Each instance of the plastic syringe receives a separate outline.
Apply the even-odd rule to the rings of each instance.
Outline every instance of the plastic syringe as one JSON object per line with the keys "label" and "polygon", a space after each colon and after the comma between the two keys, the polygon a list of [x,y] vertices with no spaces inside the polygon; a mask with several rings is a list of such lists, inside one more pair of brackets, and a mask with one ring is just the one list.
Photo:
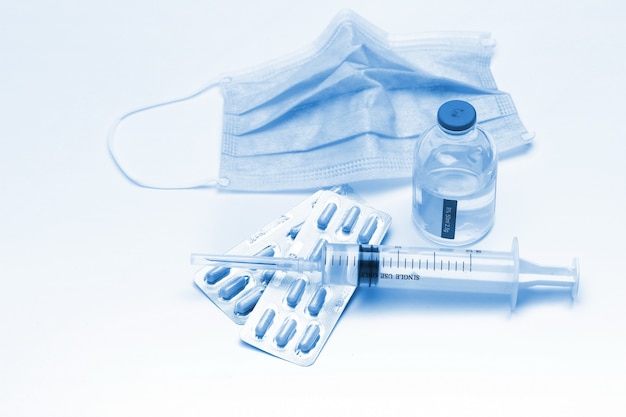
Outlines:
{"label": "plastic syringe", "polygon": [[301,273],[312,271],[321,271],[323,283],[330,284],[403,289],[510,295],[512,310],[517,302],[518,290],[538,286],[567,290],[573,299],[577,296],[579,282],[579,264],[575,257],[570,267],[541,266],[519,258],[518,240],[514,238],[510,252],[464,249],[440,249],[391,246],[326,243],[318,259],[288,258],[253,256],[192,254],[192,264],[203,264],[234,268],[244,268],[258,270],[280,270]]}

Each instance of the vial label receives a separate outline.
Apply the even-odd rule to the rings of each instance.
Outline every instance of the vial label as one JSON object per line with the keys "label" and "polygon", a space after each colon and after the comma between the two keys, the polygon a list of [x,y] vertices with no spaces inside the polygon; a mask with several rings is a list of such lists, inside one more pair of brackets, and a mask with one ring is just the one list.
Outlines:
{"label": "vial label", "polygon": [[417,190],[414,205],[414,218],[418,227],[433,241],[443,244],[463,244],[473,241],[487,233],[493,224],[494,218],[493,214],[495,209],[495,178],[483,189],[458,198],[446,198],[439,194],[423,188]]}
{"label": "vial label", "polygon": [[435,195],[427,190],[423,189],[421,191],[421,203],[416,206],[418,217],[423,223],[424,231],[433,236],[441,236],[443,229],[442,221],[443,203],[444,199],[439,196]]}
{"label": "vial label", "polygon": [[455,237],[456,222],[457,210],[457,201],[453,200],[443,199],[442,221],[441,232],[441,237],[447,239],[454,239]]}

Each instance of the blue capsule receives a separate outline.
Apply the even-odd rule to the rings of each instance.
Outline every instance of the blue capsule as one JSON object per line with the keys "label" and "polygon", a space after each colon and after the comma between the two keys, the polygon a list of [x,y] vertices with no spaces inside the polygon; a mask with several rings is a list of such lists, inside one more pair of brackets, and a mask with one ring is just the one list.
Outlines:
{"label": "blue capsule", "polygon": [[325,230],[328,226],[337,209],[337,205],[334,203],[328,203],[318,218],[317,223],[319,229]]}
{"label": "blue capsule", "polygon": [[215,267],[207,271],[204,278],[205,283],[212,285],[220,281],[230,273],[230,268],[226,267]]}
{"label": "blue capsule", "polygon": [[312,316],[317,316],[322,308],[324,304],[327,294],[327,289],[320,286],[315,292],[310,301],[307,307],[308,312]]}
{"label": "blue capsule", "polygon": [[321,257],[323,248],[327,242],[327,240],[323,238],[320,238],[312,249],[308,257],[309,260],[318,261]]}
{"label": "blue capsule", "polygon": [[297,305],[301,298],[304,292],[306,285],[306,281],[300,278],[293,281],[290,286],[287,293],[285,300],[289,307],[293,308]]}
{"label": "blue capsule", "polygon": [[234,311],[236,315],[243,316],[249,314],[255,307],[264,291],[264,287],[255,287],[250,291],[242,296],[235,304]]}
{"label": "blue capsule", "polygon": [[320,326],[316,323],[312,323],[307,326],[303,336],[298,345],[298,349],[303,353],[307,353],[311,351],[315,346],[320,338]]}
{"label": "blue capsule", "polygon": [[273,246],[267,246],[255,254],[255,256],[272,257],[275,255],[275,251]]}
{"label": "blue capsule", "polygon": [[267,270],[262,273],[260,277],[260,281],[265,285],[266,285],[271,281],[274,276],[276,272],[277,271]]}
{"label": "blue capsule", "polygon": [[361,211],[358,206],[354,206],[349,209],[342,223],[342,231],[345,233],[350,233],[354,227],[360,215]]}
{"label": "blue capsule", "polygon": [[266,309],[259,320],[259,321],[255,327],[255,336],[260,339],[264,337],[267,331],[272,324],[275,317],[276,313],[273,309]]}
{"label": "blue capsule", "polygon": [[300,231],[302,227],[305,222],[302,222],[292,227],[288,233],[288,236],[293,239],[295,239]]}
{"label": "blue capsule", "polygon": [[291,318],[287,318],[283,323],[277,333],[275,337],[275,341],[277,346],[281,348],[285,347],[288,343],[294,336],[297,325],[296,319]]}
{"label": "blue capsule", "polygon": [[367,220],[361,229],[358,235],[358,242],[362,244],[369,243],[372,237],[378,226],[377,218],[374,216],[370,216]]}
{"label": "blue capsule", "polygon": [[221,287],[219,291],[219,295],[222,299],[227,300],[231,299],[242,291],[246,286],[249,280],[249,275],[238,275],[233,278],[227,282]]}

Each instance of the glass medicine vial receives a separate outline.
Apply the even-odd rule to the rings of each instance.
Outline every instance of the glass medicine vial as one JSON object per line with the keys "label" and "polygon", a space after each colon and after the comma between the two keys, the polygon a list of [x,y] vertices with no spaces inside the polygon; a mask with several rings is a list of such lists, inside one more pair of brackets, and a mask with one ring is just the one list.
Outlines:
{"label": "glass medicine vial", "polygon": [[476,112],[473,106],[465,101],[455,100],[444,103],[439,109],[437,115],[438,124],[423,134],[416,144],[413,171],[413,219],[418,228],[426,238],[438,244],[453,246],[467,245],[480,239],[488,233],[494,223],[495,211],[497,169],[497,152],[492,138],[476,124]]}

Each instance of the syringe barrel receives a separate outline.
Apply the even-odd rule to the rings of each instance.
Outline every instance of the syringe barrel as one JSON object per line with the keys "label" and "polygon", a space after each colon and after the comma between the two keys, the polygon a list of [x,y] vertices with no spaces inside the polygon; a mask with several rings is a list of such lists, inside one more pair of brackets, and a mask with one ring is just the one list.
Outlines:
{"label": "syringe barrel", "polygon": [[330,284],[355,286],[360,286],[360,275],[368,273],[365,267],[361,273],[359,269],[360,263],[360,246],[352,244],[342,244],[326,243],[323,251],[321,260],[323,281]]}
{"label": "syringe barrel", "polygon": [[325,279],[334,283],[339,281],[343,284],[386,288],[492,294],[509,294],[513,305],[517,297],[519,266],[517,242],[515,240],[511,252],[502,252],[460,249],[409,248],[389,246],[327,244],[323,262]]}

